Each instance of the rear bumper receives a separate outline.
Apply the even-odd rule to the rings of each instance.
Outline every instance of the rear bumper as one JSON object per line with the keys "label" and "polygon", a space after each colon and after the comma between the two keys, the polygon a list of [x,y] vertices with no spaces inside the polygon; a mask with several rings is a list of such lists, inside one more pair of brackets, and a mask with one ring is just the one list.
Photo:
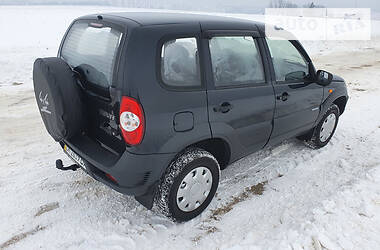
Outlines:
{"label": "rear bumper", "polygon": [[[86,162],[87,168],[86,172],[95,179],[105,184],[115,190],[126,195],[143,196],[153,191],[166,168],[175,155],[175,153],[165,154],[151,154],[147,155],[130,153],[126,150],[121,156],[112,153],[87,137],[83,136],[78,136],[68,141],[62,142],[61,146],[67,145]],[[113,181],[105,174],[109,174],[116,179],[117,183]]]}

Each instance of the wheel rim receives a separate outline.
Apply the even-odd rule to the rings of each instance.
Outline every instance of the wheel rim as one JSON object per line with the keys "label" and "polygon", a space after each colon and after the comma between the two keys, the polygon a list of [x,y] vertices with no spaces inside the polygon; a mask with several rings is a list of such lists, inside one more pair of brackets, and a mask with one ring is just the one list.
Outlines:
{"label": "wheel rim", "polygon": [[321,127],[320,134],[320,141],[323,143],[327,141],[329,139],[333,132],[335,127],[336,119],[336,115],[332,113],[333,114],[328,115],[324,121]]}
{"label": "wheel rim", "polygon": [[185,212],[189,212],[194,210],[201,206],[208,196],[210,192],[212,185],[212,180],[213,180],[211,171],[205,167],[197,167],[188,173],[183,179],[178,189],[176,199],[178,208]]}

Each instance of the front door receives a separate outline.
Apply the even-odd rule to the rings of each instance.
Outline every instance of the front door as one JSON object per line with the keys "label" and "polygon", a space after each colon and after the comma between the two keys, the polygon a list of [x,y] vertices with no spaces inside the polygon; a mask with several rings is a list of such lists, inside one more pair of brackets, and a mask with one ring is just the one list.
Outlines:
{"label": "front door", "polygon": [[209,58],[209,74],[207,95],[208,101],[209,120],[213,137],[226,139],[231,144],[231,161],[236,159],[261,148],[268,142],[272,129],[272,122],[275,104],[273,88],[270,83],[269,79],[268,62],[260,51],[264,48],[262,37],[261,39],[249,34],[239,34],[229,35],[221,33],[216,33],[204,40],[204,44]]}
{"label": "front door", "polygon": [[274,118],[274,129],[271,137],[271,141],[276,143],[288,138],[304,133],[312,128],[320,112],[320,106],[323,96],[323,87],[314,81],[314,69],[310,59],[302,47],[297,41],[279,40],[272,40],[266,39],[272,64],[273,73],[272,77],[276,100],[276,108]]}

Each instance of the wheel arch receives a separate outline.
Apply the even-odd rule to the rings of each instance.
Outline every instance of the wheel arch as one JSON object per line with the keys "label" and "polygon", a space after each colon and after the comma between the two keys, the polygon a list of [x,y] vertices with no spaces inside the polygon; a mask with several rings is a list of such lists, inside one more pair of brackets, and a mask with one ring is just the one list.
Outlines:
{"label": "wheel arch", "polygon": [[341,96],[337,98],[333,101],[333,104],[337,105],[339,109],[340,113],[340,115],[344,113],[347,102],[347,97],[345,96]]}
{"label": "wheel arch", "polygon": [[231,158],[231,149],[229,144],[225,139],[219,138],[209,138],[194,143],[190,145],[183,149],[184,150],[187,148],[193,147],[197,147],[205,150],[212,154],[217,160],[221,168],[222,169],[226,168],[230,162]]}

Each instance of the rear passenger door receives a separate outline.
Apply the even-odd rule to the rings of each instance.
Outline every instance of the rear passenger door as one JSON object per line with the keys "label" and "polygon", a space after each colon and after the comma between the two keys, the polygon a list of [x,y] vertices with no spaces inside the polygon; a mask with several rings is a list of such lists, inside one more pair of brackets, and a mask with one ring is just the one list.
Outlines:
{"label": "rear passenger door", "polygon": [[207,33],[207,39],[204,39],[204,47],[209,55],[208,59],[209,73],[207,89],[208,102],[209,120],[213,137],[218,138],[223,138],[229,142],[233,151],[231,152],[232,160],[236,159],[249,153],[264,147],[270,136],[272,129],[272,121],[275,103],[274,98],[273,88],[267,79],[269,79],[269,75],[266,69],[268,63],[261,52],[263,48],[262,39],[257,37],[256,33],[249,32],[237,34],[231,34],[223,32]]}

